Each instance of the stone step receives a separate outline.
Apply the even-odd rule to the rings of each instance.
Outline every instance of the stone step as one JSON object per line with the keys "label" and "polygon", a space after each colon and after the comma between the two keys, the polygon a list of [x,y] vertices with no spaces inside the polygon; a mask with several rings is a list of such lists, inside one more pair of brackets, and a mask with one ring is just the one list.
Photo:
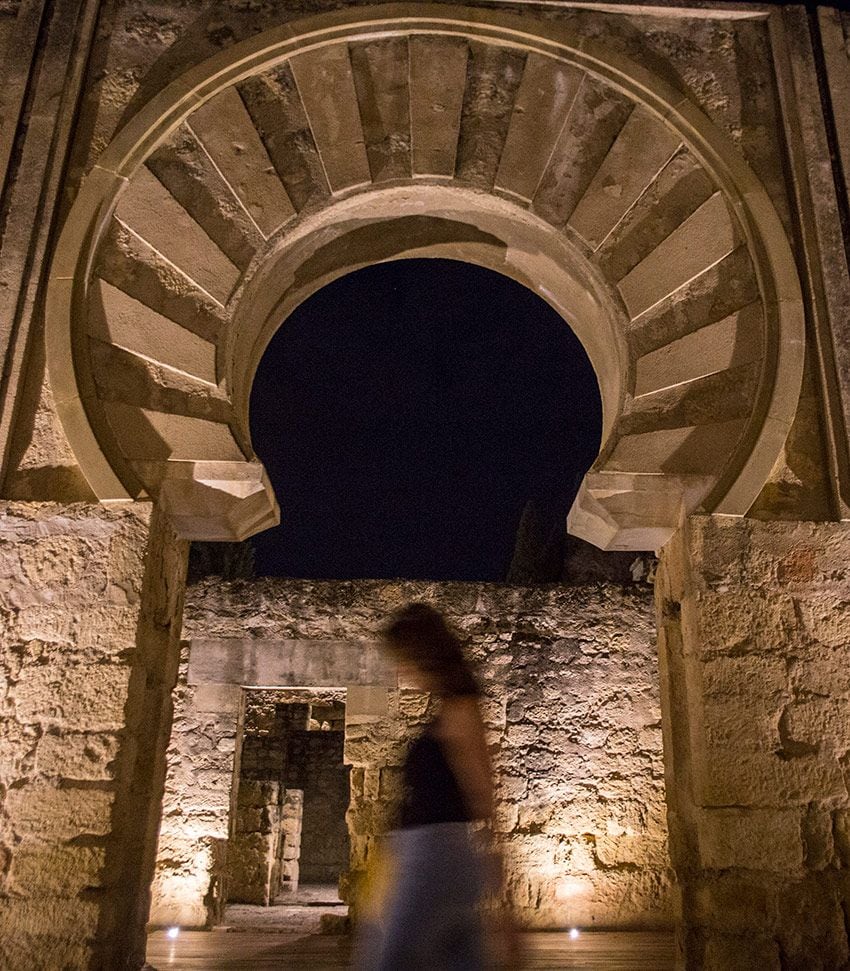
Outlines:
{"label": "stone step", "polygon": [[183,273],[141,238],[114,220],[98,255],[98,276],[148,308],[211,343],[215,342],[226,321],[222,307]]}
{"label": "stone step", "polygon": [[636,359],[679,338],[720,320],[753,303],[760,303],[760,295],[752,264],[746,248],[741,246],[717,263],[711,266],[689,282],[688,287],[671,295],[670,299],[656,306],[632,323],[626,334],[630,351]]}
{"label": "stone step", "polygon": [[232,407],[224,392],[167,366],[108,343],[90,337],[89,347],[98,395],[102,401],[115,401],[159,412],[165,412],[227,424],[232,418]]}
{"label": "stone step", "polygon": [[222,305],[226,303],[241,276],[239,270],[148,168],[142,165],[120,197],[116,209],[116,217],[163,257],[188,276],[194,283]]}
{"label": "stone step", "polygon": [[660,430],[625,436],[620,438],[605,464],[605,468],[615,472],[670,473],[681,475],[714,475],[718,474],[719,457],[730,454],[746,425],[745,419],[724,422]]}
{"label": "stone step", "polygon": [[636,202],[649,188],[680,146],[680,137],[660,119],[642,105],[633,110],[571,215],[567,224],[595,251]]}
{"label": "stone step", "polygon": [[414,176],[437,176],[450,178],[454,175],[467,72],[468,48],[466,40],[457,38],[417,35],[411,37],[409,43],[410,77],[409,83],[412,172]]}
{"label": "stone step", "polygon": [[585,75],[569,115],[533,199],[533,208],[545,220],[556,226],[564,226],[567,222],[617,138],[633,109],[633,103],[625,96],[591,75]]}
{"label": "stone step", "polygon": [[240,460],[244,458],[227,424],[178,414],[172,414],[121,402],[107,401],[103,403],[104,411],[126,457],[130,460],[200,461],[214,454],[223,462]]}
{"label": "stone step", "polygon": [[98,296],[91,300],[87,332],[92,336],[139,355],[148,356],[152,346],[156,346],[161,363],[186,375],[190,375],[205,383],[216,384],[216,350],[215,345],[147,306],[101,278],[93,285]]}
{"label": "stone step", "polygon": [[689,150],[681,149],[662,169],[651,184],[598,248],[596,257],[603,272],[612,280],[619,281],[643,259],[716,191],[716,187]]}
{"label": "stone step", "polygon": [[528,56],[513,112],[496,179],[496,187],[530,203],[534,197],[562,131],[567,123],[584,75],[579,68],[532,52]]}
{"label": "stone step", "polygon": [[233,193],[231,188],[189,125],[183,125],[147,160],[147,166],[172,195],[193,217],[207,234],[239,269],[244,272],[264,240],[256,224]]}
{"label": "stone step", "polygon": [[617,433],[621,435],[641,433],[646,431],[706,424],[744,418],[750,414],[761,371],[761,359],[753,360],[686,381],[627,401],[617,426]]}
{"label": "stone step", "polygon": [[635,319],[686,285],[727,256],[743,241],[737,222],[730,216],[723,196],[718,192],[712,196],[658,245],[632,270],[619,282],[618,287],[631,318]]}
{"label": "stone step", "polygon": [[511,122],[512,113],[524,70],[526,55],[517,51],[471,41],[467,69],[467,80],[462,110],[456,160],[455,177],[461,182],[486,190],[492,190]]}
{"label": "stone step", "polygon": [[763,310],[760,302],[753,302],[718,321],[707,325],[642,356],[636,361],[635,397],[649,395],[667,388],[674,387],[714,373],[763,359]]}

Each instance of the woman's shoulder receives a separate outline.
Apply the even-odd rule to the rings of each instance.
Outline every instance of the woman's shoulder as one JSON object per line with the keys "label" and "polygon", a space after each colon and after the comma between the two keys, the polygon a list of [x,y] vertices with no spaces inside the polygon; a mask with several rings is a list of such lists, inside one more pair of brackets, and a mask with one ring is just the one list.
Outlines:
{"label": "woman's shoulder", "polygon": [[473,727],[480,726],[482,722],[479,704],[479,698],[477,694],[456,694],[443,698],[439,716],[435,723],[435,730],[442,735],[454,735],[463,733]]}

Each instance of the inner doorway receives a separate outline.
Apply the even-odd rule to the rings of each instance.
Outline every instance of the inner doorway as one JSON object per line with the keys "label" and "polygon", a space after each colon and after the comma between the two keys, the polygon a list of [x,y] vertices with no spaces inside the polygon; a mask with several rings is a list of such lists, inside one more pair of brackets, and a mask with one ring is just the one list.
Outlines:
{"label": "inner doorway", "polygon": [[349,766],[344,765],[345,689],[246,689],[241,740],[235,764],[233,802],[224,887],[225,899],[224,924],[233,928],[302,931],[328,929],[343,922],[348,912],[340,897],[341,883],[348,877],[349,837],[345,818],[349,800]]}

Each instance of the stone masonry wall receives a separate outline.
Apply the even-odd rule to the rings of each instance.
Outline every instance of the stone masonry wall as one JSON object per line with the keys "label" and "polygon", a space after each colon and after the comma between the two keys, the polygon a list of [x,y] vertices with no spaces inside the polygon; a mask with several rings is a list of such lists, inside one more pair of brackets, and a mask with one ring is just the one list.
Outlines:
{"label": "stone masonry wall", "polygon": [[174,722],[167,754],[167,774],[149,923],[155,926],[207,927],[219,923],[223,915],[225,867],[231,812],[231,804],[236,754],[242,699],[242,691],[187,685],[188,645],[183,642],[179,675],[174,695]]}
{"label": "stone masonry wall", "polygon": [[239,774],[235,782],[236,794],[230,837],[227,847],[226,872],[227,901],[269,906],[279,892],[281,876],[280,869],[284,850],[283,811],[287,765],[287,740],[293,727],[305,728],[310,707],[305,703],[277,704],[277,692],[246,691],[245,698]]}
{"label": "stone masonry wall", "polygon": [[[345,818],[349,797],[349,770],[343,763],[344,691],[329,689],[264,690],[245,691],[245,710],[235,819],[227,852],[227,902],[271,904],[285,886],[304,882],[336,883],[349,866],[349,844]],[[312,712],[334,722],[311,719]],[[338,724],[340,730],[331,730],[331,724]]]}
{"label": "stone masonry wall", "polygon": [[173,686],[176,678],[187,543],[178,541],[149,504],[120,505],[1,503],[0,508],[0,968],[110,971],[140,967],[144,959],[144,933],[162,795]]}
{"label": "stone masonry wall", "polygon": [[349,841],[346,819],[350,791],[349,768],[343,764],[344,746],[344,733],[340,731],[313,731],[296,732],[290,740],[287,778],[288,786],[303,792],[303,807],[300,860],[300,883],[337,884],[341,874],[349,869]]}
{"label": "stone masonry wall", "polygon": [[279,782],[240,778],[238,786],[233,830],[227,848],[226,873],[227,902],[255,904],[267,906],[274,901],[280,878],[281,832],[283,791]]}
{"label": "stone masonry wall", "polygon": [[685,966],[710,971],[773,971],[780,968],[816,971],[849,967],[848,916],[850,909],[850,528],[846,523],[765,523],[722,517],[693,517],[663,555],[657,587],[664,700],[672,858],[682,887],[684,927],[681,944]]}
{"label": "stone masonry wall", "polygon": [[[374,581],[328,582],[265,580],[226,583],[210,580],[189,589],[184,631],[186,639],[236,637],[371,641],[389,612],[410,599],[435,602],[470,641],[486,692],[484,707],[498,783],[496,833],[510,863],[509,898],[524,923],[534,926],[670,926],[672,887],[667,850],[659,701],[650,588],[591,584],[580,587],[522,588],[480,584]],[[352,875],[355,885],[376,835],[391,825],[399,792],[400,768],[407,743],[430,715],[429,697],[404,689],[390,692],[388,715],[346,722],[345,757],[351,768],[350,834]]]}

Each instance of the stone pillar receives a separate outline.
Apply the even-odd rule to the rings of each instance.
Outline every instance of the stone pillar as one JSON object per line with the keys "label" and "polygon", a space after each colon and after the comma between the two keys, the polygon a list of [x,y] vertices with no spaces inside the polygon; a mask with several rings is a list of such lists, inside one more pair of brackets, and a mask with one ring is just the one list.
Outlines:
{"label": "stone pillar", "polygon": [[787,969],[829,969],[846,966],[849,957],[846,918],[850,896],[850,806],[847,786],[850,744],[850,524],[773,522],[705,516],[691,518],[663,551],[657,585],[664,738],[671,852],[681,891],[680,967],[721,971]]}
{"label": "stone pillar", "polygon": [[168,524],[149,504],[69,505],[4,502],[0,504],[0,699],[0,967],[105,971],[141,967],[144,961],[145,929],[164,781],[165,754],[171,722],[171,691],[175,682],[188,544],[177,539]]}
{"label": "stone pillar", "polygon": [[223,919],[224,888],[229,831],[233,800],[234,778],[238,777],[238,739],[243,693],[239,685],[221,684],[191,685],[187,683],[189,644],[184,642],[178,683],[174,696],[174,723],[167,757],[168,767],[150,916],[152,926],[212,927]]}
{"label": "stone pillar", "polygon": [[243,903],[267,906],[272,903],[277,890],[275,878],[278,874],[279,841],[282,837],[280,808],[281,802],[280,784],[275,781],[263,781],[243,778],[239,780],[235,830],[228,845],[227,864],[227,903]]}
{"label": "stone pillar", "polygon": [[295,895],[298,889],[300,874],[300,861],[304,795],[303,790],[286,789],[281,814],[280,870],[279,891]]}

